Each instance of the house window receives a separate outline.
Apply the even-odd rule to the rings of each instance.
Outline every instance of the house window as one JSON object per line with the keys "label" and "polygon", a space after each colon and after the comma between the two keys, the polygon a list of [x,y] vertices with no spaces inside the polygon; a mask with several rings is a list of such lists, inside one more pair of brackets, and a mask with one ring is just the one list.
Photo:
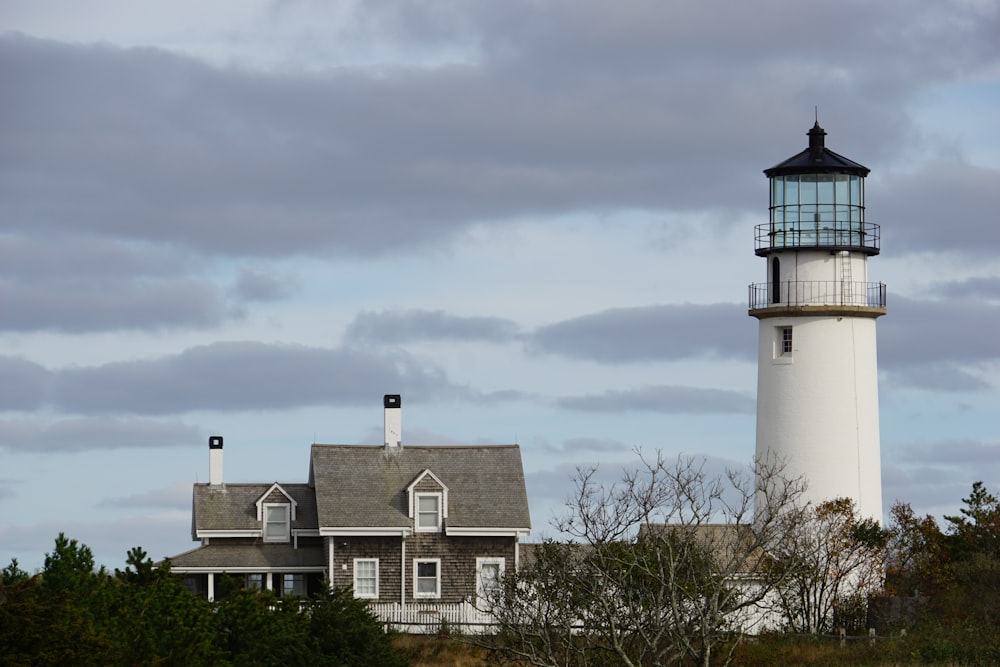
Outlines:
{"label": "house window", "polygon": [[306,597],[306,591],[305,574],[285,573],[282,577],[281,596],[291,596]]}
{"label": "house window", "polygon": [[416,501],[417,505],[416,512],[416,531],[431,531],[435,532],[440,531],[441,523],[441,494],[416,494]]}
{"label": "house window", "polygon": [[249,590],[262,590],[264,587],[264,575],[261,573],[252,573],[247,575],[246,580],[246,588]]}
{"label": "house window", "polygon": [[488,558],[476,558],[476,590],[477,597],[481,600],[488,600],[491,593],[496,591],[500,586],[504,570],[505,558],[489,557]]}
{"label": "house window", "polygon": [[264,531],[263,538],[265,542],[288,542],[290,533],[289,505],[283,504],[277,505],[264,505]]}
{"label": "house window", "polygon": [[440,559],[426,559],[424,560],[414,560],[414,573],[413,577],[414,583],[414,598],[440,598]]}
{"label": "house window", "polygon": [[358,598],[376,599],[379,597],[378,582],[378,559],[354,559],[354,595]]}
{"label": "house window", "polygon": [[793,350],[793,336],[792,327],[777,327],[775,330],[775,357],[791,357]]}

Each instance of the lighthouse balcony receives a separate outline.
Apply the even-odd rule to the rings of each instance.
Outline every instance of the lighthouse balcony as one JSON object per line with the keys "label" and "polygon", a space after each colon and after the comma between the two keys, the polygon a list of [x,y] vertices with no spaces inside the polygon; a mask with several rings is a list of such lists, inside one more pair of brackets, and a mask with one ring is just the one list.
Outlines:
{"label": "lighthouse balcony", "polygon": [[756,317],[773,317],[791,314],[848,315],[867,317],[877,317],[886,313],[886,288],[884,283],[841,281],[785,281],[766,283],[754,283],[749,286],[749,314]]}
{"label": "lighthouse balcony", "polygon": [[878,224],[854,221],[811,221],[775,222],[755,226],[755,255],[764,256],[776,251],[791,249],[815,249],[835,251],[844,250],[862,252],[869,255],[877,255],[880,251],[880,229]]}

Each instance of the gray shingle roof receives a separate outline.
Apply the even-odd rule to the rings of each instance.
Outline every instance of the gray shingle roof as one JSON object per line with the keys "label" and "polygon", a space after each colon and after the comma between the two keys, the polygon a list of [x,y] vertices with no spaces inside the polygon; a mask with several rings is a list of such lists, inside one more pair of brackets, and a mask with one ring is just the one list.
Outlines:
{"label": "gray shingle roof", "polygon": [[[215,486],[207,484],[195,484],[193,494],[193,512],[194,530],[260,530],[263,526],[257,517],[256,502],[274,483],[261,484],[226,484]],[[291,525],[292,529],[314,529],[318,528],[315,495],[313,490],[308,484],[280,484],[281,488],[296,501],[296,516]]]}
{"label": "gray shingle roof", "polygon": [[244,571],[257,569],[264,570],[275,568],[306,567],[325,568],[326,565],[322,546],[314,546],[295,548],[290,544],[228,544],[223,540],[171,557],[172,568],[179,572],[192,568],[208,568],[230,570],[237,568]]}
{"label": "gray shingle roof", "polygon": [[386,451],[382,446],[312,445],[309,481],[315,486],[318,518],[320,528],[358,527],[405,528],[413,525],[408,516],[406,488],[425,470],[430,469],[449,490],[449,506],[448,527],[479,528],[529,529],[530,521],[520,450],[517,445],[497,446],[406,446],[395,452]]}

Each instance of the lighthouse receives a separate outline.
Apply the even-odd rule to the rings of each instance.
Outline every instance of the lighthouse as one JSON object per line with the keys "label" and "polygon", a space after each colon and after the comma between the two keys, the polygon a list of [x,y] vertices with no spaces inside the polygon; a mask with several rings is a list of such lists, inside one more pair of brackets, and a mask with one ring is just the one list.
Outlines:
{"label": "lighthouse", "polygon": [[869,280],[868,260],[880,253],[880,227],[865,220],[865,178],[871,170],[826,148],[826,133],[817,122],[808,132],[808,148],[765,171],[770,187],[769,222],[755,227],[755,254],[766,261],[766,280],[749,286],[749,315],[759,319],[756,445],[758,462],[782,462],[786,479],[800,478],[807,484],[806,500],[815,503],[842,497],[853,499],[860,517],[881,521],[882,515],[876,339],[876,319],[886,313],[886,286]]}

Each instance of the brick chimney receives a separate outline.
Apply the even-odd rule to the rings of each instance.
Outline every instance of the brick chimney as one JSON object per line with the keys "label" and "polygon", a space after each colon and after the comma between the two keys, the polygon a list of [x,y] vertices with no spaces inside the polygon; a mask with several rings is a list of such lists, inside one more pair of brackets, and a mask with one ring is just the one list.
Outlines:
{"label": "brick chimney", "polygon": [[209,484],[215,486],[222,485],[223,481],[223,436],[209,436],[209,443],[210,456],[209,465]]}
{"label": "brick chimney", "polygon": [[402,448],[401,435],[401,395],[387,394],[384,398],[384,446],[386,450],[398,450]]}

